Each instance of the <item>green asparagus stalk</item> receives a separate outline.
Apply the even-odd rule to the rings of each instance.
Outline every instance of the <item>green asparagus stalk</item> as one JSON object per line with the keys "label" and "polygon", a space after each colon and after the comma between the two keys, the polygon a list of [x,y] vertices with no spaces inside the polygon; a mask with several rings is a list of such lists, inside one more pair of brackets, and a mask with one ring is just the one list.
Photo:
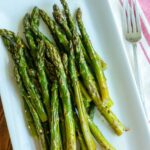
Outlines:
{"label": "green asparagus stalk", "polygon": [[45,41],[47,48],[47,56],[53,63],[55,67],[56,75],[57,76],[60,90],[60,96],[62,100],[64,113],[65,122],[66,134],[66,150],[76,150],[76,141],[75,128],[73,114],[71,100],[69,90],[68,88],[66,75],[64,71],[63,64],[62,64],[60,56],[56,48],[50,43],[46,41]]}
{"label": "green asparagus stalk", "polygon": [[[54,43],[49,40],[43,33],[39,31],[39,29],[34,26],[31,26],[31,30],[32,30],[35,36],[42,40],[52,44],[54,45]],[[56,47],[56,46],[55,45],[55,47]]]}
{"label": "green asparagus stalk", "polygon": [[[34,123],[31,113],[29,110],[29,108],[25,100],[26,99],[26,95],[23,94],[26,92],[22,92],[22,94],[21,94],[23,98],[24,111],[26,123],[27,123],[27,126],[31,135],[34,137],[37,137],[37,133]],[[2,37],[4,43],[7,48],[8,50],[9,48],[9,52],[13,47],[9,41],[9,40],[3,37],[3,39]],[[18,82],[20,81],[20,75],[19,75],[17,67],[15,65],[14,70],[14,72],[17,83]]]}
{"label": "green asparagus stalk", "polygon": [[34,119],[33,121],[32,115],[27,104],[25,100],[24,100],[23,104],[24,106],[25,118],[27,125],[27,126],[32,137],[37,137],[37,133],[34,123]]}
{"label": "green asparagus stalk", "polygon": [[[91,96],[93,100],[93,101],[98,108],[98,109],[105,118],[109,123],[116,133],[116,134],[121,135],[124,131],[125,129],[121,122],[118,120],[116,116],[112,113],[110,109],[107,108],[107,106],[109,107],[108,103],[104,103],[99,99],[101,98],[97,99],[97,94],[93,93],[96,92],[92,88],[88,90],[92,90],[91,89],[93,90],[92,92],[88,92],[93,94]],[[78,43],[78,38],[75,34],[73,38],[76,51],[77,61],[79,63],[79,67],[80,73],[82,76],[84,80],[84,84],[86,84],[84,85],[89,84],[85,87],[87,87],[91,84],[88,82],[92,82],[94,80],[90,79],[93,77],[91,75],[90,77],[90,72],[87,67],[86,67],[84,58],[81,50],[81,53],[80,50],[80,45]],[[111,102],[110,100],[109,102]]]}
{"label": "green asparagus stalk", "polygon": [[39,27],[40,21],[40,13],[38,7],[34,7],[31,14],[31,26],[35,26],[37,29]]}
{"label": "green asparagus stalk", "polygon": [[[61,31],[54,21],[54,20],[51,19],[45,11],[41,10],[40,9],[40,13],[43,20],[47,25],[51,33],[52,34],[56,44],[59,45],[59,48],[63,47],[63,49],[68,46],[66,40],[67,40],[65,36]],[[67,45],[64,45],[65,44]]]}
{"label": "green asparagus stalk", "polygon": [[47,147],[45,139],[44,131],[42,127],[42,125],[39,118],[38,113],[37,115],[36,111],[32,105],[30,101],[31,101],[30,97],[25,90],[23,84],[21,80],[21,78],[19,74],[18,68],[19,67],[15,66],[15,75],[17,82],[18,85],[22,96],[26,103],[28,108],[29,108],[30,113],[31,112],[34,123],[35,124],[32,124],[35,128],[33,128],[33,131],[36,129],[36,131],[38,135],[38,137],[41,143],[42,147],[41,146],[42,150],[47,150]]}
{"label": "green asparagus stalk", "polygon": [[[68,84],[70,92],[71,94],[73,92],[71,86],[71,81],[69,76],[68,65],[68,57],[66,53],[63,53],[62,56],[62,61],[64,68],[66,74],[68,78]],[[81,92],[83,97],[83,101],[86,108],[88,108],[90,105],[90,103],[92,99],[91,99],[86,91],[86,90],[82,84],[80,80],[79,82],[80,88],[81,88]]]}
{"label": "green asparagus stalk", "polygon": [[18,67],[19,72],[28,93],[31,97],[31,100],[32,104],[36,110],[40,118],[43,122],[47,120],[47,116],[44,109],[43,105],[38,94],[35,89],[34,85],[31,81],[29,77],[28,72],[27,73],[28,68],[24,55],[24,51],[25,47],[21,39],[17,36],[16,36],[9,31],[5,30],[0,30],[0,35],[1,35],[6,38],[10,40],[14,45],[15,42],[15,49],[10,51],[13,56],[15,62]]}
{"label": "green asparagus stalk", "polygon": [[51,109],[50,106],[50,98],[48,86],[48,82],[45,71],[44,56],[45,51],[44,42],[42,41],[37,42],[39,43],[39,46],[37,50],[37,59],[35,59],[36,63],[37,70],[38,72],[38,77],[41,88],[42,93],[43,101],[44,104],[49,118],[49,123],[50,121],[51,114],[50,109]]}
{"label": "green asparagus stalk", "polygon": [[91,120],[95,119],[94,118],[94,116],[96,109],[95,104],[94,103],[90,103],[92,104],[90,105],[88,113]]}
{"label": "green asparagus stalk", "polygon": [[65,150],[66,148],[66,134],[65,123],[63,111],[63,106],[61,101],[59,101],[59,113],[60,123],[61,135],[62,145],[62,149]]}
{"label": "green asparagus stalk", "polygon": [[44,23],[45,21],[47,25],[48,23],[48,27],[51,32],[51,33],[53,36],[54,38],[55,36],[55,29],[54,31],[55,27],[55,23],[54,20],[52,20],[44,10],[40,9],[40,14],[42,18],[44,21]]}
{"label": "green asparagus stalk", "polygon": [[[25,32],[25,36],[28,44],[30,48],[30,51],[32,52],[30,52],[32,56],[33,59],[36,59],[36,48],[37,50],[36,46],[35,41],[33,37],[33,34],[31,30],[30,19],[31,21],[30,16],[29,14],[26,14],[23,21]],[[33,25],[33,20],[32,23]]]}
{"label": "green asparagus stalk", "polygon": [[69,41],[71,39],[72,35],[72,34],[69,28],[66,20],[65,19],[63,14],[58,6],[59,5],[54,4],[53,7],[53,15],[55,20],[62,28],[66,34],[66,35]]}
{"label": "green asparagus stalk", "polygon": [[90,103],[92,100],[92,99],[87,92],[84,86],[80,80],[79,79],[79,83],[82,95],[86,100],[86,101]]}
{"label": "green asparagus stalk", "polygon": [[80,144],[81,150],[87,150],[87,146],[84,139],[81,129],[81,127],[79,123],[80,122],[78,117],[75,111],[74,109],[74,111],[75,125],[77,136]]}
{"label": "green asparagus stalk", "polygon": [[81,49],[81,47],[79,43],[79,38],[74,31],[73,39],[73,43],[75,48],[76,62],[78,65],[79,71],[82,78],[82,80],[90,95],[92,99],[92,100],[97,101],[101,101],[99,93],[98,94],[96,83],[93,76],[92,75],[87,65],[82,52]]}
{"label": "green asparagus stalk", "polygon": [[50,129],[49,120],[45,122],[40,123],[42,124],[43,132],[44,130],[45,139],[47,147],[50,147]]}
{"label": "green asparagus stalk", "polygon": [[49,83],[53,83],[54,80],[56,80],[56,76],[55,69],[54,65],[45,58],[45,66],[46,70],[47,78],[49,82]]}
{"label": "green asparagus stalk", "polygon": [[105,138],[98,128],[93,122],[90,118],[89,116],[88,118],[88,122],[92,133],[96,139],[98,143],[102,146],[103,149],[108,150],[115,150],[115,149]]}
{"label": "green asparagus stalk", "polygon": [[82,97],[79,84],[77,75],[76,70],[75,64],[74,61],[74,57],[72,44],[70,42],[70,48],[69,63],[69,67],[70,75],[75,96],[75,103],[76,103],[79,116],[80,123],[81,127],[84,137],[85,141],[86,141],[87,147],[89,150],[94,150],[96,149],[96,145],[95,144],[91,133],[88,125],[88,121],[86,116],[86,112],[82,99]]}
{"label": "green asparagus stalk", "polygon": [[102,71],[102,67],[103,66],[99,65],[99,59],[97,59],[97,56],[90,40],[85,28],[82,20],[82,16],[81,9],[78,9],[77,12],[76,16],[78,24],[82,37],[84,44],[86,47],[86,49],[90,57],[92,65],[94,71],[98,82],[99,88],[102,98],[103,101],[107,101],[110,100],[109,92],[108,89],[105,78],[104,79],[103,69]]}
{"label": "green asparagus stalk", "polygon": [[41,149],[43,150],[47,150],[47,147],[45,138],[44,131],[39,118],[37,113],[36,112],[36,111],[30,102],[30,101],[28,98],[26,101],[29,107],[30,111],[32,114],[36,127],[39,138],[42,146]]}
{"label": "green asparagus stalk", "polygon": [[62,57],[62,61],[66,75],[69,77],[68,64],[68,57],[67,53],[63,53],[61,59]]}
{"label": "green asparagus stalk", "polygon": [[74,21],[72,17],[67,3],[66,0],[60,0],[62,5],[64,9],[64,11],[67,21],[69,27],[72,34],[74,31],[75,30],[76,30],[75,22]]}
{"label": "green asparagus stalk", "polygon": [[[45,47],[44,46],[44,42],[42,41],[35,41],[38,43],[38,47],[37,47],[34,39],[30,29],[30,24],[29,19],[30,19],[28,14],[26,14],[26,16],[24,18],[24,22],[25,32],[26,38],[30,47],[31,53],[34,60],[35,66],[36,64],[38,78],[41,89],[41,90],[43,101],[44,104],[48,115],[49,121],[50,124],[50,115],[51,117],[50,110],[50,98],[48,88],[48,83],[45,71],[44,56],[44,52]],[[34,25],[37,29],[39,25],[39,17],[40,17],[39,13],[39,9],[36,7],[35,7],[32,12],[31,17],[32,18],[31,21],[32,26]]]}
{"label": "green asparagus stalk", "polygon": [[56,80],[55,80],[52,86],[51,91],[51,127],[50,131],[51,135],[51,142],[50,149],[53,150],[59,150],[63,149],[60,147],[62,147],[61,138],[60,132],[59,119],[59,114],[58,110],[59,112],[58,97],[58,85]]}

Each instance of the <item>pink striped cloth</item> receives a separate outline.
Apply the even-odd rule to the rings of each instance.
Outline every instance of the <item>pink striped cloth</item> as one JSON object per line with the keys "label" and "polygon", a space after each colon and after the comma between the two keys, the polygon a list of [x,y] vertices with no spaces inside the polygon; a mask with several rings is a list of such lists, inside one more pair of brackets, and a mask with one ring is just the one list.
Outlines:
{"label": "pink striped cloth", "polygon": [[[140,5],[150,25],[150,0],[139,0]],[[148,38],[150,42],[150,34],[145,36],[147,37],[145,38]],[[146,30],[144,27],[143,30],[144,34],[146,31]]]}
{"label": "pink striped cloth", "polygon": [[[143,104],[145,111],[147,117],[150,124],[150,0],[137,0],[138,2],[138,6],[141,18],[141,23],[143,34],[142,38],[138,46],[138,58],[140,69],[141,79],[142,83],[143,95],[144,95]],[[131,61],[132,63],[132,60]],[[133,69],[134,71],[134,68]]]}
{"label": "pink striped cloth", "polygon": [[139,52],[141,50],[144,52],[139,53],[140,69],[142,81],[144,97],[144,101],[143,102],[145,109],[146,114],[148,118],[150,124],[150,0],[139,0],[139,8],[141,16],[141,23],[143,34],[142,40],[141,40],[139,48]]}
{"label": "pink striped cloth", "polygon": [[[145,17],[145,20],[147,20],[147,27],[145,24],[143,16],[141,16],[141,23],[143,34],[145,38],[148,45],[150,46],[150,1],[148,0],[139,0],[139,3]],[[145,55],[146,58],[150,65],[150,55],[148,55],[148,53],[146,50],[144,51]],[[149,27],[149,32],[148,30]]]}
{"label": "pink striped cloth", "polygon": [[[150,123],[150,0],[137,0],[138,7],[140,14],[141,20],[142,34],[142,38],[138,45],[138,58],[140,71],[141,81],[142,81],[143,97],[144,97],[143,100],[142,100],[145,112],[147,118],[149,123]],[[134,74],[133,56],[131,52],[132,51],[130,46],[132,45],[130,44],[125,41],[125,44],[127,48],[127,51],[132,68]],[[121,3],[121,10],[120,8],[117,10],[121,11],[120,10],[122,11],[122,4],[124,0],[113,0],[115,6],[116,2],[120,2]],[[114,13],[118,14],[116,13],[118,13],[114,8]],[[120,22],[122,21],[118,19],[120,18],[117,18],[118,22]],[[120,14],[122,13],[120,12],[119,12]]]}

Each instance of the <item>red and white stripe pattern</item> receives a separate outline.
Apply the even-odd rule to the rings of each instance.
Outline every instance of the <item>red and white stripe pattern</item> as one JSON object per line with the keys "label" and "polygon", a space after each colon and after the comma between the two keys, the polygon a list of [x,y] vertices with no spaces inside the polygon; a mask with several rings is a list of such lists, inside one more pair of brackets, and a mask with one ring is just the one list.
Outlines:
{"label": "red and white stripe pattern", "polygon": [[143,33],[142,39],[141,39],[139,48],[142,52],[138,54],[142,56],[139,56],[140,60],[141,76],[142,78],[143,88],[145,99],[144,103],[147,114],[149,121],[150,123],[150,0],[139,0],[138,3],[138,7],[140,12],[141,18],[141,25]]}
{"label": "red and white stripe pattern", "polygon": [[[141,24],[143,35],[143,37],[140,43],[141,49],[142,50],[146,60],[147,60],[150,65],[150,1],[148,0],[139,0],[139,1],[137,0],[137,3],[140,14]],[[123,0],[120,0],[121,5],[123,4]],[[129,1],[130,3],[130,0]]]}
{"label": "red and white stripe pattern", "polygon": [[[140,70],[142,84],[144,99],[143,103],[147,118],[148,118],[150,124],[150,0],[136,0],[140,14],[141,23],[142,31],[142,38],[138,45],[138,58]],[[117,25],[119,33],[120,32],[122,31],[121,26],[122,26],[121,21],[122,5],[124,0],[109,0],[110,5],[111,3],[112,8],[115,18]],[[124,40],[124,42],[127,48],[126,49],[126,50],[128,54],[131,65],[132,67],[133,65],[133,57],[131,51],[132,53],[132,48],[130,43],[126,42],[126,40]],[[120,34],[123,36],[123,33]],[[133,71],[134,73],[134,69],[133,67]]]}

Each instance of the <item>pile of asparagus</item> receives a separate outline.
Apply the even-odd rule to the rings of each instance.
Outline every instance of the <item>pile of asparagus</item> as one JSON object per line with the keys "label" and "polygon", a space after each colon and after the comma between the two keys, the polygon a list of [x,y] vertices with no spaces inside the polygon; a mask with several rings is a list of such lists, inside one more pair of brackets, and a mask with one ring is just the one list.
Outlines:
{"label": "pile of asparagus", "polygon": [[[121,135],[126,129],[111,110],[113,103],[109,95],[108,89],[104,72],[106,68],[106,64],[98,55],[94,49],[84,26],[82,19],[82,13],[80,7],[76,12],[76,19],[80,33],[78,33],[75,21],[71,15],[67,2],[64,0],[60,0],[63,7],[63,13],[56,4],[53,7],[53,19],[43,10],[36,7],[33,9],[31,14],[27,13],[23,19],[24,31],[26,42],[20,37],[14,33],[5,29],[0,29],[0,34],[6,47],[11,54],[15,63],[14,68],[16,80],[18,84],[23,101],[27,125],[29,130],[33,136],[38,139],[41,144],[41,149],[45,150],[49,149],[54,150],[76,150],[77,144],[76,146],[77,140],[79,141],[81,150],[96,150],[95,138],[104,150],[114,150],[113,146],[107,141],[93,121],[95,108],[97,108],[101,114],[107,121],[117,135]],[[53,38],[53,41],[48,38],[39,30],[40,20],[41,17],[49,29]]]}

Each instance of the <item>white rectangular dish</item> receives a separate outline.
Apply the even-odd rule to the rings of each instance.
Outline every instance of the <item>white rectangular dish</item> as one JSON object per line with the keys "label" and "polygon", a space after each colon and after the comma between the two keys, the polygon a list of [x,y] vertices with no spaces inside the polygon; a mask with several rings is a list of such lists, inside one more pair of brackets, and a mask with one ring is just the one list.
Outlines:
{"label": "white rectangular dish", "polygon": [[[147,124],[139,97],[137,91],[124,48],[117,30],[110,6],[108,0],[68,0],[69,5],[72,10],[80,6],[83,11],[83,18],[88,32],[95,49],[107,63],[108,67],[107,71],[105,72],[109,88],[110,94],[114,102],[113,111],[123,123],[129,130],[128,132],[124,133],[124,135],[120,137],[116,136],[111,129],[103,119],[98,112],[96,112],[94,120],[108,141],[118,150],[150,150],[150,136]],[[19,97],[14,78],[13,76],[12,61],[9,56],[1,41],[0,42],[0,93],[6,118],[13,147],[14,150],[35,150],[36,148],[34,142],[29,134],[25,124],[21,103],[20,97]],[[35,6],[45,9],[49,14],[52,10],[52,6],[55,2],[60,4],[59,0],[6,0],[0,2],[0,28],[4,28],[9,29],[16,32],[22,31],[22,19],[26,12],[30,11]]]}

